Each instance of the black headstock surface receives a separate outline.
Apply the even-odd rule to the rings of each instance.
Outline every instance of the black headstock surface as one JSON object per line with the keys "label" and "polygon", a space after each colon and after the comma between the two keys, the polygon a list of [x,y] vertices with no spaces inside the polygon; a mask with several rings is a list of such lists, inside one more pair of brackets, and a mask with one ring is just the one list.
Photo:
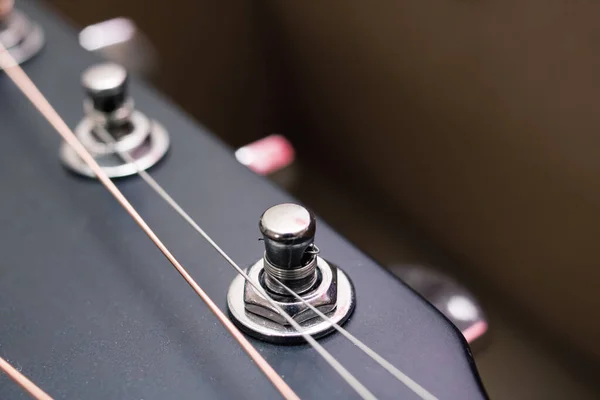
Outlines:
{"label": "black headstock surface", "polygon": [[[0,354],[54,397],[68,399],[118,399],[278,398],[278,393],[134,222],[98,181],[76,177],[62,166],[58,158],[59,136],[4,74],[0,76]],[[316,240],[325,258],[342,267],[355,282],[357,307],[345,327],[440,399],[485,398],[468,346],[458,331],[434,308],[319,220]],[[237,163],[231,150],[151,88],[134,80],[131,90],[138,108],[162,123],[171,134],[172,145],[168,156],[150,172],[238,264],[248,266],[260,258],[263,251],[257,224],[262,211],[275,204],[292,201],[291,197]],[[17,6],[41,25],[47,38],[44,50],[22,66],[72,128],[82,117],[81,72],[97,60],[78,46],[75,32],[43,5],[33,2],[17,2]],[[221,309],[226,311],[226,293],[236,272],[141,180],[135,177],[117,181],[120,189]],[[355,399],[356,393],[307,345],[285,346],[251,341],[301,398]],[[413,393],[336,332],[319,341],[379,398],[418,398]],[[0,374],[0,399],[19,399],[28,396],[4,375]]]}

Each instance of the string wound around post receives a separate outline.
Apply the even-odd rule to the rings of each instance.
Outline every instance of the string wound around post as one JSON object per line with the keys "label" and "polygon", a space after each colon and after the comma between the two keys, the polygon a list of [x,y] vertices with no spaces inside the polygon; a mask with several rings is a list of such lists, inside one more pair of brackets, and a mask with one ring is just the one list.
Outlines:
{"label": "string wound around post", "polygon": [[[252,285],[239,274],[231,283],[228,294],[228,307],[230,315],[238,327],[250,335],[266,341],[281,344],[291,344],[304,342],[302,334],[292,327],[281,314],[281,310],[289,315],[303,328],[303,332],[314,337],[321,337],[335,330],[330,321],[341,325],[348,319],[355,307],[355,297],[354,288],[348,276],[339,268],[320,257],[318,248],[314,244],[316,221],[313,215],[304,207],[294,204],[286,203],[271,207],[262,215],[259,224],[265,246],[264,256],[246,271],[251,280],[261,286],[264,291],[282,310],[277,309]],[[331,321],[323,320],[304,303],[309,304],[326,315]],[[302,302],[289,293],[285,287],[289,288],[302,298]]]}

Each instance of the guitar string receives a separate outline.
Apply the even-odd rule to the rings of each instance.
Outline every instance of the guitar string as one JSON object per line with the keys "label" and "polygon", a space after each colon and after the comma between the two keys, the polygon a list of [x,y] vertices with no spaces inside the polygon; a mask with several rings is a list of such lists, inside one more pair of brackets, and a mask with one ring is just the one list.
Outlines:
{"label": "guitar string", "polygon": [[[127,162],[132,162],[136,167],[137,171],[152,188],[166,201],[204,237],[245,279],[257,289],[262,296],[281,312],[288,321],[321,355],[363,398],[376,398],[355,378],[329,353],[309,335],[302,332],[302,328],[286,313],[263,291],[262,287],[257,286],[245,273],[191,218],[167,193],[151,176],[144,171],[139,170],[133,159],[127,154],[118,153]],[[434,399],[436,398],[378,354],[326,316],[280,282],[284,288],[314,311],[320,317],[333,325],[335,329],[339,331],[349,340],[417,394],[424,399]],[[63,137],[74,149],[83,160],[93,171],[110,192],[110,185],[102,181],[101,176],[85,158],[72,143],[70,143],[60,130],[58,126],[54,125],[48,116],[38,107],[40,111],[59,132]],[[18,83],[12,75],[11,78],[35,105],[37,106],[33,100]],[[187,272],[179,269],[177,265],[173,264],[187,282],[186,276]],[[173,263],[174,257],[169,253],[164,253],[167,258]],[[195,288],[192,282],[188,282],[197,292],[200,297],[204,297],[196,289],[200,289],[200,287]],[[12,68],[17,68],[26,76],[24,72],[9,58],[13,65]],[[105,131],[106,137],[101,140],[110,140],[113,138]],[[48,102],[47,106],[60,118]],[[118,191],[116,187],[109,178],[104,176],[114,187]],[[69,129],[69,132],[78,143],[79,141]],[[158,243],[154,243],[161,249],[162,242]],[[152,238],[147,230],[141,226],[144,231]],[[122,203],[121,205],[129,212],[128,208]],[[123,196],[123,198],[133,210],[133,208]],[[95,162],[92,156],[88,153],[87,155]],[[88,151],[79,143],[84,151]],[[9,57],[8,52],[5,51],[5,55]],[[29,81],[33,87],[37,90],[31,81]],[[37,94],[42,95],[38,89]],[[131,216],[139,223],[133,215]],[[5,64],[3,69],[7,69]],[[96,162],[96,166],[101,169]],[[120,199],[115,195],[120,203]],[[146,225],[149,231],[151,229]]]}
{"label": "guitar string", "polygon": [[64,139],[90,168],[99,180],[134,220],[204,302],[212,312],[240,345],[284,398],[291,400],[299,400],[299,398],[287,384],[268,363],[211,299],[201,288],[163,243],[126,198],[102,170],[91,154],[86,149],[35,85],[0,42],[0,66],[14,83]]}
{"label": "guitar string", "polygon": [[357,338],[330,318],[308,302],[295,292],[276,278],[271,277],[289,293],[308,307],[322,319],[330,323],[334,328],[387,371],[411,390],[423,400],[437,400],[439,399],[388,361],[371,348]]}
{"label": "guitar string", "polygon": [[[109,146],[113,146],[113,150],[127,163],[132,164],[136,169],[137,174],[195,230],[199,234],[249,283],[258,291],[260,295],[281,313],[289,321],[294,321],[264,290],[261,285],[255,282],[234,262],[198,224],[148,172],[137,167],[136,160],[126,151],[120,151],[115,147],[116,141],[104,128],[98,126],[95,130],[100,140]],[[317,314],[317,316],[329,323],[346,338],[397,379],[424,400],[438,400],[435,396],[368,346],[328,317],[276,278],[272,278],[287,291]],[[298,325],[295,329],[301,333],[302,328]]]}
{"label": "guitar string", "polygon": [[36,400],[53,400],[51,396],[50,396],[38,386],[23,374],[11,365],[8,361],[1,357],[0,358],[0,370],[1,370],[19,385]]}
{"label": "guitar string", "polygon": [[95,131],[102,141],[109,145],[113,145],[113,149],[125,162],[130,163],[134,166],[138,175],[190,225],[240,274],[258,291],[261,296],[271,304],[286,320],[319,354],[363,399],[370,400],[374,400],[377,398],[357,379],[333,356],[309,334],[305,333],[302,327],[273,300],[264,290],[260,285],[255,284],[237,263],[232,259],[228,255],[188,214],[149,173],[137,167],[135,159],[127,152],[120,151],[114,147],[115,141],[109,133],[101,127],[97,127]]}

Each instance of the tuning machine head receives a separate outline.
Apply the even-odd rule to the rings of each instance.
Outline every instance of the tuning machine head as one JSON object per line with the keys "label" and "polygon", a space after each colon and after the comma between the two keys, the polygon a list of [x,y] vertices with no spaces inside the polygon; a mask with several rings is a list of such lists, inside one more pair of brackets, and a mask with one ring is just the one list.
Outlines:
{"label": "tuning machine head", "polygon": [[0,42],[7,50],[15,61],[20,64],[28,60],[38,53],[42,49],[44,42],[44,36],[40,27],[29,19],[24,13],[14,8],[14,0],[0,0]]}
{"label": "tuning machine head", "polygon": [[[326,315],[338,325],[346,321],[353,311],[355,303],[354,288],[348,276],[339,268],[319,256],[319,250],[315,245],[316,221],[313,215],[305,208],[296,204],[286,203],[274,206],[265,211],[259,221],[259,228],[263,236],[265,251],[263,257],[246,271],[250,279],[263,290],[259,291],[242,276],[238,275],[231,284],[228,294],[228,308],[233,320],[242,330],[255,337],[274,343],[291,344],[303,341],[302,337],[263,295],[267,295],[286,313],[302,326],[304,332],[316,337],[321,337],[333,331],[334,327],[311,310],[307,303]],[[292,290],[304,300],[299,300],[284,287]]]}
{"label": "tuning machine head", "polygon": [[[85,115],[74,131],[79,140],[94,157],[107,175],[112,178],[132,175],[151,167],[163,158],[169,147],[169,137],[167,131],[157,121],[149,119],[146,115],[135,109],[133,100],[128,91],[129,77],[125,68],[115,63],[101,63],[88,68],[82,75],[81,81],[86,97],[84,104]],[[95,177],[89,168],[66,143],[63,143],[60,153],[61,159],[68,168],[84,176]]]}
{"label": "tuning machine head", "polygon": [[112,113],[122,107],[128,99],[128,83],[129,77],[126,69],[119,64],[107,62],[95,65],[87,69],[82,75],[81,82],[84,90],[91,103],[91,108],[99,113],[108,114]]}
{"label": "tuning machine head", "polygon": [[283,295],[290,295],[278,282],[282,280],[284,284],[298,293],[302,293],[312,288],[318,279],[317,264],[318,249],[314,244],[314,240],[316,228],[316,221],[313,215],[304,207],[294,204],[287,203],[274,206],[265,211],[259,220],[259,228],[263,236],[265,251],[263,259],[263,267],[265,268],[264,281],[265,286],[271,291]]}

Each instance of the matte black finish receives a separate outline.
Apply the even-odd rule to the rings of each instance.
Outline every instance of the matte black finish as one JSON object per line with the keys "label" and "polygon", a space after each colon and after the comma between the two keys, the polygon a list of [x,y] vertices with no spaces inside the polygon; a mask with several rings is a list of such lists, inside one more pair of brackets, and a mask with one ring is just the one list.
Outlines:
{"label": "matte black finish", "polygon": [[[274,389],[150,241],[99,183],[74,176],[65,170],[58,160],[59,137],[6,77],[0,73],[0,332],[0,353],[53,396],[60,399],[196,399],[279,398]],[[357,307],[346,327],[441,399],[473,399],[485,397],[467,346],[459,332],[431,306],[329,228],[320,220],[316,240],[324,257],[343,267],[356,285]],[[247,266],[263,255],[256,222],[264,210],[276,203],[294,201],[289,196],[237,163],[230,150],[153,90],[134,81],[130,90],[139,109],[164,124],[173,137],[170,155],[150,172],[237,262]],[[98,60],[78,47],[74,32],[36,3],[16,4],[42,25],[47,36],[47,47],[24,67],[72,128],[82,116],[81,71]],[[226,311],[226,292],[235,272],[138,178],[118,181],[122,191],[220,307]],[[252,341],[301,398],[355,399],[356,395],[312,349],[305,345],[286,347]],[[380,398],[417,398],[414,394],[367,358],[337,333],[320,342]],[[25,399],[24,391],[0,373],[0,399]]]}

